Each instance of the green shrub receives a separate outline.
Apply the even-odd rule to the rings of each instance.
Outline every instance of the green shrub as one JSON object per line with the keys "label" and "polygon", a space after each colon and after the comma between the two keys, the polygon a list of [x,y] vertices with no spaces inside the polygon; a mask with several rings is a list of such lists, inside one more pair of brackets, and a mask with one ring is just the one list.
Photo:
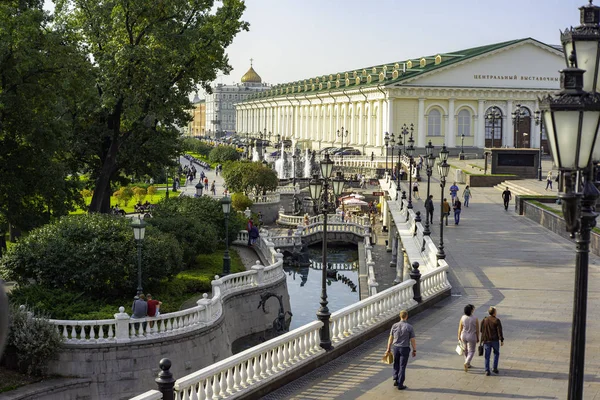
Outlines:
{"label": "green shrub", "polygon": [[240,155],[238,151],[233,147],[229,146],[219,146],[212,149],[209,154],[209,158],[210,162],[217,163],[223,163],[227,161],[235,161],[239,159]]}
{"label": "green shrub", "polygon": [[[198,221],[203,225],[208,226],[212,226],[217,234],[217,239],[222,240],[225,236],[224,216],[220,202],[207,196],[198,198],[190,197],[181,197],[159,202],[153,212],[154,218],[176,218],[180,217]],[[232,212],[229,218],[229,239],[230,243],[237,238],[237,233],[245,227],[245,220],[243,214]]]}
{"label": "green shrub", "polygon": [[231,197],[233,209],[237,211],[245,211],[247,207],[248,208],[252,206],[253,202],[249,199],[249,197],[242,193],[234,193]]}
{"label": "green shrub", "polygon": [[214,147],[207,144],[199,140],[191,138],[184,138],[183,141],[183,149],[188,152],[197,153],[201,157],[208,157],[211,151]]}
{"label": "green shrub", "polygon": [[30,308],[11,305],[9,317],[9,333],[7,343],[6,354],[16,356],[16,362],[18,370],[29,375],[42,376],[46,371],[48,361],[56,355],[59,349],[62,339],[55,326],[51,325],[43,315],[36,315],[34,319]]}
{"label": "green shrub", "polygon": [[[129,220],[107,215],[91,214],[64,217],[54,223],[46,225],[33,231],[11,248],[0,261],[0,270],[4,270],[6,280],[15,280],[22,288],[33,282],[45,288],[60,289],[75,292],[82,292],[95,297],[117,296],[130,292],[137,284],[137,255],[136,246]],[[153,227],[148,225],[142,248],[142,276],[144,282],[160,281],[177,273],[182,269],[182,252],[176,238]]]}

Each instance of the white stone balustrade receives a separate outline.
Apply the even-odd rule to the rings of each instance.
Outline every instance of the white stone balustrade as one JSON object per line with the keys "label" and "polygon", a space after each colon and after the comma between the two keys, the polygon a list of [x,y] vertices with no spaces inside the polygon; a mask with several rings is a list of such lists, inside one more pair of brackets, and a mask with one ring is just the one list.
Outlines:
{"label": "white stone balustrade", "polygon": [[294,185],[278,186],[276,191],[281,194],[295,194],[300,192],[300,189],[299,184]]}
{"label": "white stone balustrade", "polygon": [[95,343],[110,342],[115,340],[116,330],[116,319],[98,320],[76,321],[51,319],[47,322],[57,326],[58,333],[62,336],[65,343]]}
{"label": "white stone balustrade", "polygon": [[451,287],[451,286],[447,278],[448,264],[444,260],[440,260],[440,266],[422,275],[420,281],[421,294],[423,301],[424,301],[442,291]]}
{"label": "white stone balustrade", "polygon": [[[155,338],[174,336],[207,326],[217,320],[223,311],[223,298],[227,295],[258,287],[272,284],[280,279],[284,279],[283,262],[283,255],[273,250],[272,258],[274,263],[259,270],[254,268],[250,271],[232,274],[222,278],[217,277],[212,283],[212,298],[208,298],[206,294],[197,302],[197,306],[188,309],[160,315],[156,317],[150,317],[135,319],[130,317],[125,311],[124,307],[119,307],[119,313],[115,314],[115,319],[75,321],[50,319],[49,323],[53,324],[64,339],[65,343],[71,345],[82,345],[96,343],[121,343],[147,340]],[[272,247],[266,239],[266,249],[271,251]]]}
{"label": "white stone balustrade", "polygon": [[156,390],[151,390],[144,393],[134,397],[129,400],[161,400],[164,398],[163,397],[162,393]]}
{"label": "white stone balustrade", "polygon": [[[280,213],[277,222],[280,225],[293,226],[304,225],[304,216],[297,216],[287,215]],[[351,215],[349,216],[347,215],[344,219],[343,223],[352,223],[360,225],[364,227],[370,227],[371,224],[368,216]],[[324,218],[322,214],[315,216],[309,217],[309,226],[312,225],[322,223]],[[332,222],[342,223],[341,215],[337,214],[328,214],[328,223]]]}
{"label": "white stone balustrade", "polygon": [[330,319],[330,325],[332,341],[335,344],[343,341],[350,337],[368,329],[372,326],[383,320],[393,316],[403,309],[409,309],[413,308],[418,304],[414,299],[413,286],[416,282],[411,279],[389,288],[383,291],[333,313]]}
{"label": "white stone balustrade", "polygon": [[175,383],[175,400],[218,399],[235,398],[248,389],[264,385],[279,375],[286,373],[289,369],[299,367],[324,351],[319,345],[319,332],[323,322],[315,321],[230,357],[179,379]]}
{"label": "white stone balustrade", "polygon": [[268,193],[264,195],[257,195],[252,193],[248,195],[249,199],[255,204],[264,204],[279,203],[280,201],[280,193],[276,192],[272,192],[274,193]]}

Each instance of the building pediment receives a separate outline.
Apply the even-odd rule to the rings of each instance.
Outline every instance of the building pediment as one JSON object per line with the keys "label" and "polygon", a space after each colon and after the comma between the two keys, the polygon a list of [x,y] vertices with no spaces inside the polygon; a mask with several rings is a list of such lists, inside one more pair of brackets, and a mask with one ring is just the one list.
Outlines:
{"label": "building pediment", "polygon": [[493,51],[444,66],[442,61],[438,68],[413,77],[409,77],[393,84],[393,86],[459,87],[498,88],[559,89],[560,83],[560,78],[559,70],[565,68],[565,62],[563,54],[554,48],[530,39]]}

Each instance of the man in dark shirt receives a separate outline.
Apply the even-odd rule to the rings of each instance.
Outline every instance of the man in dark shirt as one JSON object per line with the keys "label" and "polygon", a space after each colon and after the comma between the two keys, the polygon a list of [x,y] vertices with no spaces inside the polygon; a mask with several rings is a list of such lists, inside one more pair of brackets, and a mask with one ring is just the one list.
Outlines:
{"label": "man in dark shirt", "polygon": [[394,382],[394,386],[397,386],[399,390],[403,390],[407,388],[404,384],[405,378],[405,372],[410,352],[410,344],[413,348],[412,355],[414,358],[416,355],[416,342],[414,330],[412,326],[406,322],[408,317],[408,312],[405,310],[401,310],[400,315],[401,321],[392,326],[388,342],[386,354],[390,353],[391,348],[393,343],[393,352],[394,360],[393,364],[394,372],[393,378]]}
{"label": "man in dark shirt", "polygon": [[504,203],[505,210],[507,210],[509,205],[509,203],[512,198],[511,192],[510,191],[508,187],[507,186],[505,191],[503,191],[502,196]]}
{"label": "man in dark shirt", "polygon": [[426,219],[429,223],[433,224],[433,214],[434,210],[433,195],[429,195],[429,196],[425,201],[424,205],[426,212]]}
{"label": "man in dark shirt", "polygon": [[491,351],[494,350],[494,357],[493,372],[497,374],[499,373],[498,366],[500,351],[500,346],[503,346],[504,339],[503,334],[501,321],[496,316],[497,312],[495,307],[490,307],[488,311],[489,315],[488,317],[484,318],[481,324],[481,339],[484,345],[485,357],[485,366],[486,376],[490,376],[490,367],[489,369]]}

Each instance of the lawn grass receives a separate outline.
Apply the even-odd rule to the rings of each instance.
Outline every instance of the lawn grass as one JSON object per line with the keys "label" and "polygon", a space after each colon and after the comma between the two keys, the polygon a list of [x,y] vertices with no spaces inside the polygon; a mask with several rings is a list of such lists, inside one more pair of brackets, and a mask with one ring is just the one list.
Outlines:
{"label": "lawn grass", "polygon": [[[143,201],[145,202],[146,200],[153,204],[154,204],[165,198],[166,194],[166,191],[157,190],[157,192],[152,196],[146,196]],[[87,213],[87,207],[91,203],[92,197],[91,196],[87,197],[83,197],[86,205],[86,209],[78,208],[70,213],[72,215],[84,214]],[[137,202],[133,197],[126,206],[118,206],[122,209],[127,213],[131,213],[135,212],[134,206]],[[117,204],[117,199],[113,196],[111,196],[110,203],[112,207]],[[158,189],[160,188],[155,185]]]}

